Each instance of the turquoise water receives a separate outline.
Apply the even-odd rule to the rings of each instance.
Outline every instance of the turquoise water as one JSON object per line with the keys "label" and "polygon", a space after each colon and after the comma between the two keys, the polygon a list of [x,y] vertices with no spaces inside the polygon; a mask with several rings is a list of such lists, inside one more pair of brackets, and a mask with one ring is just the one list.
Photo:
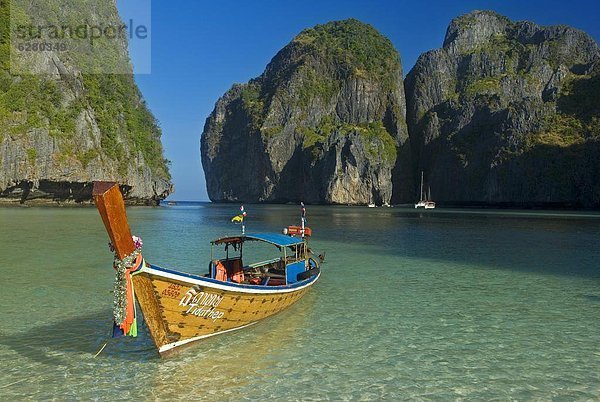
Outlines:
{"label": "turquoise water", "polygon": [[[326,251],[327,262],[320,281],[296,306],[249,329],[208,339],[169,359],[159,359],[144,328],[137,339],[109,339],[113,273],[106,235],[95,208],[0,208],[0,363],[0,396],[4,399],[108,399],[132,397],[157,399],[258,400],[513,400],[600,400],[600,215],[456,210],[419,212],[401,208],[308,207],[308,222],[315,232],[312,246],[317,252]],[[127,209],[134,233],[143,237],[145,258],[158,266],[203,273],[210,257],[209,239],[237,230],[228,220],[238,212],[234,205],[199,205]],[[248,231],[277,230],[298,220],[297,206],[249,206]],[[97,358],[93,357],[106,341],[108,345]]]}

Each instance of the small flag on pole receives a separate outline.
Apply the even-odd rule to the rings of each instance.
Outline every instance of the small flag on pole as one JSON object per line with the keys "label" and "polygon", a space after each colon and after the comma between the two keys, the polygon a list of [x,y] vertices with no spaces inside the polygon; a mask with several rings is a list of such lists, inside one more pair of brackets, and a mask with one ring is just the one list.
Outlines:
{"label": "small flag on pole", "polygon": [[240,214],[235,216],[231,219],[231,222],[236,223],[241,223],[241,227],[242,235],[246,234],[245,233],[245,230],[244,219],[247,215],[243,205],[240,208]]}
{"label": "small flag on pole", "polygon": [[243,223],[244,218],[248,215],[247,214],[245,211],[243,206],[241,206],[240,209],[241,214],[234,216],[231,220],[231,222],[238,223]]}

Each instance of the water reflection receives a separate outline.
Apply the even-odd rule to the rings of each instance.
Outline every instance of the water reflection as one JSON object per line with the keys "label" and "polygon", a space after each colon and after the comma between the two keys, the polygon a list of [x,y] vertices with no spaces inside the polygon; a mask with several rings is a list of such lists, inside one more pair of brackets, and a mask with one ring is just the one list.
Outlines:
{"label": "water reflection", "polygon": [[248,390],[265,383],[277,376],[277,365],[285,360],[284,356],[288,354],[290,349],[302,347],[299,343],[301,330],[307,326],[307,316],[304,312],[314,309],[315,297],[309,293],[297,303],[288,309],[251,327],[235,332],[209,338],[198,343],[159,364],[151,380],[151,386],[158,394],[180,398],[193,398],[198,396],[198,390],[202,390],[204,397],[240,399],[247,397]]}
{"label": "water reflection", "polygon": [[9,335],[0,335],[0,344],[7,347],[21,357],[48,366],[70,366],[69,356],[73,354],[84,354],[91,358],[105,343],[109,343],[102,353],[102,356],[123,359],[131,359],[131,354],[136,354],[135,360],[139,358],[140,351],[146,359],[155,356],[156,352],[151,347],[151,339],[142,326],[138,338],[111,338],[112,326],[112,311],[105,309],[67,319],[60,319],[50,324],[32,327],[25,331]]}
{"label": "water reflection", "polygon": [[[593,260],[600,257],[599,253],[585,254],[577,252],[582,244],[592,245],[600,234],[598,222],[600,214],[588,213],[583,214],[519,211],[439,210],[425,212],[408,208],[377,208],[308,206],[308,224],[316,231],[312,247],[317,250],[343,248],[350,244],[366,249],[371,248],[379,253],[431,261],[461,262],[468,265],[484,265],[492,268],[544,272],[554,274],[600,277],[600,273],[595,268]],[[147,248],[146,255],[154,263],[175,269],[198,273],[204,272],[210,253],[209,241],[222,235],[239,233],[239,228],[228,221],[237,211],[238,206],[233,204],[219,205],[207,204],[201,209],[191,211],[189,207],[168,207],[163,214],[150,213],[143,209],[134,209],[145,215],[143,235],[159,248]],[[298,206],[293,205],[248,205],[247,231],[277,231],[287,224],[294,224],[299,218]],[[170,243],[170,250],[159,246],[166,242]]]}

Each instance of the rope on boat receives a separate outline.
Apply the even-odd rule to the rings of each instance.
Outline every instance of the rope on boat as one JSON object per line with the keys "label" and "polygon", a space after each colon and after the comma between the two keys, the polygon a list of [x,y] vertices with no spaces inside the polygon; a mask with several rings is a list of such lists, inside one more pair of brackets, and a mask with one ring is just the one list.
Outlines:
{"label": "rope on boat", "polygon": [[27,380],[27,378],[23,379],[4,385],[2,386],[0,386],[0,389],[7,388],[10,386],[23,382]]}
{"label": "rope on boat", "polygon": [[94,356],[95,359],[103,350],[104,350],[108,343],[107,341],[101,348]]}

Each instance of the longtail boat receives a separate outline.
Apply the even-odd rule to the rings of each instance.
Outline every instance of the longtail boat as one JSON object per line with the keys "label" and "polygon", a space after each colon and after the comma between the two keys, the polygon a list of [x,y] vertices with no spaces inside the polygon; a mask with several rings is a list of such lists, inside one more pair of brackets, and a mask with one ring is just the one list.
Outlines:
{"label": "longtail boat", "polygon": [[[220,238],[211,242],[211,257],[208,263],[208,272],[204,275],[185,273],[163,268],[147,263],[141,253],[141,240],[131,235],[121,192],[116,182],[94,182],[93,197],[109,236],[111,246],[115,254],[114,267],[116,271],[113,336],[137,335],[137,316],[136,301],[140,308],[152,339],[162,357],[183,346],[208,337],[247,327],[281,311],[300,299],[320,277],[319,258],[313,258],[306,241],[313,231],[304,225],[304,206],[302,206],[302,226],[288,226],[282,233],[267,233],[245,234],[243,224],[244,212],[231,220],[242,222],[242,234]],[[245,245],[256,242],[272,245],[280,253],[277,257],[256,263],[244,264],[243,252]],[[225,258],[214,258],[214,249],[224,247]]]}

